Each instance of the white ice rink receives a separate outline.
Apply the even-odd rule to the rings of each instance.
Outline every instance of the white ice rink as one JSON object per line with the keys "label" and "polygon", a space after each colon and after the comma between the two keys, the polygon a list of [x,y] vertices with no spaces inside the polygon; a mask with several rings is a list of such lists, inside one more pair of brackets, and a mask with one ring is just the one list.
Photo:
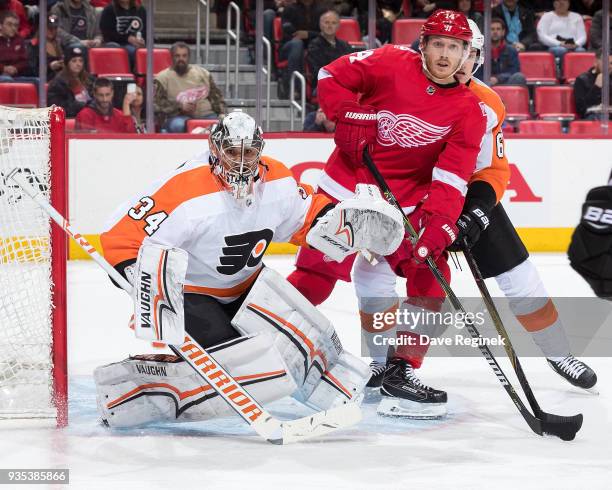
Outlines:
{"label": "white ice rink", "polygon": [[[542,359],[533,358],[522,361],[528,377],[544,411],[565,415],[584,413],[584,426],[572,443],[532,434],[483,358],[428,358],[420,372],[423,381],[449,392],[449,416],[443,421],[404,421],[376,417],[374,405],[364,405],[365,418],[359,425],[324,438],[289,446],[272,446],[258,438],[238,419],[158,426],[139,430],[110,431],[98,424],[91,373],[95,366],[125,358],[129,354],[151,352],[146,344],[136,340],[126,326],[130,311],[130,298],[112,285],[93,262],[70,262],[69,267],[69,321],[70,427],[58,431],[47,424],[0,421],[0,468],[70,468],[70,488],[128,490],[140,489],[287,488],[500,489],[612,489],[611,358],[587,359],[598,375],[598,397],[572,387],[552,372]],[[321,309],[331,318],[347,350],[359,353],[359,325],[352,285],[341,283]],[[533,255],[551,296],[592,296],[589,287],[570,269],[564,255]],[[453,286],[460,296],[476,296],[478,292],[465,266],[463,272],[453,271]],[[270,406],[279,417],[291,418],[308,412],[288,401]],[[265,263],[286,275],[291,270],[293,257],[270,256]],[[494,283],[489,285],[494,295],[500,293]],[[507,374],[511,371],[507,362],[502,364]]]}

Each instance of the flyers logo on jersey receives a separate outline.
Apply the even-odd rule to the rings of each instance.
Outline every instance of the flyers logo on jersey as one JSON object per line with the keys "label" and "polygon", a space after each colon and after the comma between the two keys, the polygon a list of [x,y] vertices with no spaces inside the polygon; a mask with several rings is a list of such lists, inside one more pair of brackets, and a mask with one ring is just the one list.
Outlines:
{"label": "flyers logo on jersey", "polygon": [[451,126],[438,126],[428,123],[417,117],[407,114],[401,114],[397,115],[387,111],[380,111],[378,114],[378,141],[381,145],[390,146],[396,144],[404,148],[410,148],[432,144],[442,139],[451,130]]}
{"label": "flyers logo on jersey", "polygon": [[246,267],[256,267],[261,261],[264,253],[271,242],[273,235],[273,231],[269,229],[262,229],[264,230],[253,231],[242,234],[226,236],[224,239],[227,246],[222,248],[223,255],[219,258],[220,265],[216,268],[219,273],[226,275],[232,275],[237,273]]}

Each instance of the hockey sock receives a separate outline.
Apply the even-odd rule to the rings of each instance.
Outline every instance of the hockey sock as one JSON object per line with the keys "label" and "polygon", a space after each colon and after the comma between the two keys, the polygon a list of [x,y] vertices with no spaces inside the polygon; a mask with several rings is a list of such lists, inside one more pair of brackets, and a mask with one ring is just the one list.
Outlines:
{"label": "hockey sock", "polygon": [[311,270],[297,268],[286,278],[290,283],[315,306],[324,302],[331,294],[338,279],[332,277],[317,273]]}

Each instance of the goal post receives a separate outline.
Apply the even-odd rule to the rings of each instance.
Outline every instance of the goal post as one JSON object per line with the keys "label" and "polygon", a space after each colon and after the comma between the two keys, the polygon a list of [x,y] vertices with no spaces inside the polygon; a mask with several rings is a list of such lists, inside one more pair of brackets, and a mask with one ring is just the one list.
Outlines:
{"label": "goal post", "polygon": [[67,342],[66,281],[67,239],[65,233],[15,185],[6,180],[7,173],[18,167],[32,184],[38,186],[52,205],[67,216],[67,170],[65,150],[65,118],[63,109],[55,107],[38,109],[25,109],[0,106],[0,418],[55,418],[59,427],[67,425]]}

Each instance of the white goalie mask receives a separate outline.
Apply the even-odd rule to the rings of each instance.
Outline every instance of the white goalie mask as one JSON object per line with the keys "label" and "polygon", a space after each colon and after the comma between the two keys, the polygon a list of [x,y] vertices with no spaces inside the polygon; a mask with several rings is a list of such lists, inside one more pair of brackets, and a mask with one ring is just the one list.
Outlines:
{"label": "white goalie mask", "polygon": [[264,144],[262,132],[252,117],[238,109],[229,114],[213,128],[210,138],[211,168],[224,188],[240,203],[249,203],[253,192],[253,186],[259,170],[259,162]]}
{"label": "white goalie mask", "polygon": [[472,32],[473,37],[471,43],[471,49],[475,49],[477,51],[475,64],[474,64],[471,75],[474,75],[476,72],[484,62],[484,46],[485,40],[484,36],[481,32],[476,23],[472,20],[468,18],[468,23]]}

